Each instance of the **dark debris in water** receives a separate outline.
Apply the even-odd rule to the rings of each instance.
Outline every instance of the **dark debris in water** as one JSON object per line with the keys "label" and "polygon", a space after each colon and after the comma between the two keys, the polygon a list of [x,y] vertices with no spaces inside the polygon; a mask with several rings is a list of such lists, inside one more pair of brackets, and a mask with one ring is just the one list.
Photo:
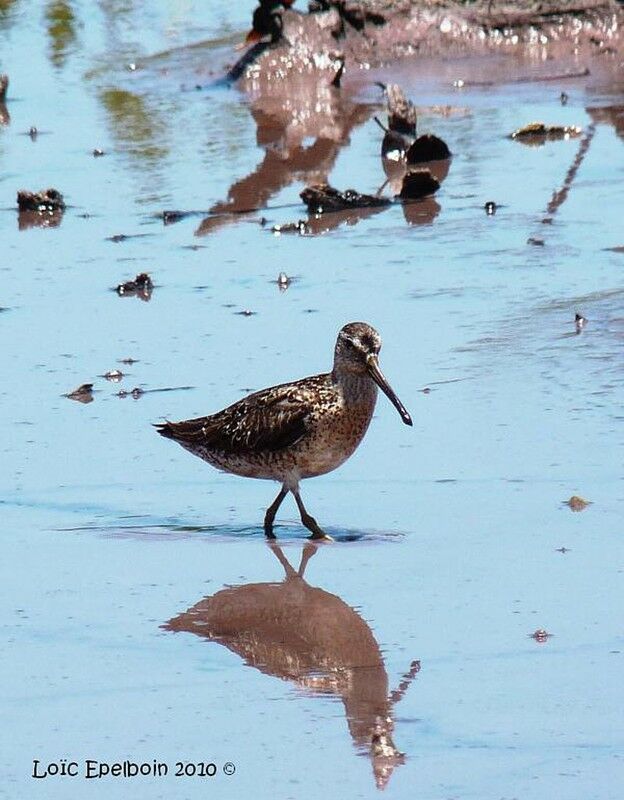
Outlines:
{"label": "dark debris in water", "polygon": [[301,192],[300,196],[311,214],[319,214],[358,208],[375,208],[389,206],[391,201],[386,198],[360,193],[352,189],[348,189],[343,192],[336,189],[328,184],[316,184],[305,189]]}
{"label": "dark debris in water", "polygon": [[27,211],[32,211],[41,213],[50,212],[62,212],[66,208],[63,196],[59,191],[53,188],[49,188],[38,192],[34,192],[27,190],[19,190],[17,193],[17,205],[20,212]]}
{"label": "dark debris in water", "polygon": [[292,282],[294,278],[288,276],[285,272],[280,272],[276,281],[278,287],[281,293],[282,292],[286,291]]}
{"label": "dark debris in water", "polygon": [[135,400],[140,398],[146,391],[140,387],[135,387],[131,390],[120,390],[116,396],[120,398],[132,397]]}
{"label": "dark debris in water", "polygon": [[144,389],[140,387],[135,387],[131,390],[121,390],[114,395],[122,399],[129,397],[138,400],[146,394],[169,392],[176,391],[184,391],[194,389],[194,386],[180,386],[178,387],[165,387],[153,389]]}
{"label": "dark debris in water", "polygon": [[118,285],[115,290],[120,297],[125,296],[135,296],[146,302],[151,299],[154,286],[149,273],[139,273],[133,280],[127,281]]}
{"label": "dark debris in water", "polygon": [[40,211],[26,210],[18,212],[18,228],[20,231],[35,228],[54,228],[59,227],[63,219],[64,210],[45,210]]}
{"label": "dark debris in water", "polygon": [[93,383],[86,383],[81,385],[72,391],[64,395],[63,396],[69,399],[85,404],[91,403],[93,400]]}
{"label": "dark debris in water", "polygon": [[389,130],[387,130],[382,141],[381,150],[382,159],[399,162],[404,160],[406,153],[410,146],[410,141],[400,134]]}
{"label": "dark debris in water", "polygon": [[406,96],[401,88],[398,84],[390,84],[378,83],[386,96],[387,101],[388,123],[388,130],[405,136],[416,137],[417,114],[415,106]]}
{"label": "dark debris in water", "polygon": [[[351,189],[342,192],[327,184],[317,184],[302,191],[300,196],[311,214],[317,215],[332,212],[340,212],[358,209],[379,209],[388,207],[394,202],[390,199],[376,195],[363,194]],[[407,172],[403,179],[401,190],[397,198],[402,201],[420,199],[434,194],[440,188],[440,183],[427,168]]]}
{"label": "dark debris in water", "polygon": [[127,234],[119,233],[121,234],[116,234],[106,237],[106,241],[109,241],[115,243],[121,243],[126,241],[130,239],[143,238],[151,236],[152,234],[145,233],[137,234]]}
{"label": "dark debris in water", "polygon": [[446,143],[440,138],[433,134],[425,134],[417,138],[409,147],[405,154],[405,159],[408,165],[448,159],[451,158],[451,152]]}
{"label": "dark debris in water", "polygon": [[546,643],[554,634],[550,633],[544,629],[538,629],[531,634],[530,633],[528,637],[533,639],[539,643]]}
{"label": "dark debris in water", "polygon": [[384,132],[381,148],[382,159],[392,162],[403,163],[409,165],[424,164],[429,162],[450,160],[452,154],[447,144],[439,137],[433,134],[424,134],[414,139],[401,132],[385,127],[378,118],[374,117],[375,121]]}
{"label": "dark debris in water", "polygon": [[192,212],[187,212],[179,210],[164,210],[161,215],[164,224],[167,225],[174,224],[183,219],[187,217],[192,215]]}
{"label": "dark debris in water", "polygon": [[300,219],[296,222],[274,225],[271,230],[274,233],[278,235],[292,233],[304,236],[311,233],[309,224],[307,220]]}
{"label": "dark debris in water", "polygon": [[98,377],[102,377],[110,382],[118,383],[125,377],[123,372],[117,369],[114,369],[109,371]]}
{"label": "dark debris in water", "polygon": [[440,183],[432,174],[428,169],[411,170],[405,175],[399,197],[403,200],[414,200],[429,196],[437,192],[440,187]]}
{"label": "dark debris in water", "polygon": [[372,118],[384,132],[384,136],[381,147],[381,153],[382,159],[386,159],[395,162],[404,161],[405,154],[413,140],[409,137],[400,132],[387,128],[376,116]]}
{"label": "dark debris in water", "polygon": [[579,138],[582,134],[582,128],[575,126],[548,125],[542,122],[533,122],[522,127],[510,134],[509,138],[516,140],[528,145],[539,146],[548,141],[567,140],[573,138]]}

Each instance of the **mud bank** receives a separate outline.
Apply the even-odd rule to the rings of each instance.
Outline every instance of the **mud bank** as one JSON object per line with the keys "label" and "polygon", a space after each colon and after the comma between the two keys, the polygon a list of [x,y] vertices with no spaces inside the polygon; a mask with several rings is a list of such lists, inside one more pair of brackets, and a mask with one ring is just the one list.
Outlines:
{"label": "mud bank", "polygon": [[345,74],[381,66],[391,61],[413,56],[446,58],[501,53],[552,65],[553,61],[594,61],[598,58],[613,68],[622,49],[622,31],[624,12],[618,2],[549,2],[536,4],[522,3],[477,2],[468,4],[451,2],[391,2],[372,0],[365,3],[343,3],[315,13],[306,13],[289,9],[282,12],[283,40],[275,44],[263,43],[245,54],[230,71],[230,77],[252,88],[266,81],[271,82],[292,74],[327,74],[328,82],[346,65]]}

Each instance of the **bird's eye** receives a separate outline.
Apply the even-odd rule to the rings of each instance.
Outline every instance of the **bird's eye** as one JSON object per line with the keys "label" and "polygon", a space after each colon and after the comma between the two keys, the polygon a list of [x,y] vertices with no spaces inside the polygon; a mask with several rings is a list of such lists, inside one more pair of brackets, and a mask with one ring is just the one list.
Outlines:
{"label": "bird's eye", "polygon": [[373,339],[369,336],[368,335],[364,337],[363,341],[363,345],[366,351],[371,352],[373,352],[375,347],[375,343]]}

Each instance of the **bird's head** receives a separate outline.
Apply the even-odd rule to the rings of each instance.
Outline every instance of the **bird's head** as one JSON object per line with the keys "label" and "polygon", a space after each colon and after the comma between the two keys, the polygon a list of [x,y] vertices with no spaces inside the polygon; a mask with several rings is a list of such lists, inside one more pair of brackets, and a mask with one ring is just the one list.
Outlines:
{"label": "bird's head", "polygon": [[344,326],[340,331],[337,338],[334,357],[334,374],[368,375],[385,394],[396,408],[405,424],[412,425],[411,417],[400,401],[380,369],[378,358],[382,343],[380,335],[372,326],[362,322],[352,322]]}

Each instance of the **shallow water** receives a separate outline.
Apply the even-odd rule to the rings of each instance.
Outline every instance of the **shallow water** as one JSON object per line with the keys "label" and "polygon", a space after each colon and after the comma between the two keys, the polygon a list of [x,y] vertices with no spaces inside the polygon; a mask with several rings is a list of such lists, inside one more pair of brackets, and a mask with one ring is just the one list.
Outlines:
{"label": "shallow water", "polygon": [[[299,96],[302,127],[275,122],[275,102],[210,85],[232,59],[250,14],[245,6],[161,2],[0,4],[0,71],[9,73],[8,124],[0,126],[1,362],[3,579],[0,590],[5,646],[0,666],[4,735],[0,795],[9,798],[196,798],[215,791],[220,797],[315,798],[340,789],[350,797],[376,797],[375,770],[389,797],[619,799],[624,778],[622,725],[622,382],[623,304],[622,153],[623,84],[597,73],[581,80],[453,88],[453,79],[491,75],[499,62],[402,65],[353,76],[342,100],[321,92],[315,118],[304,91]],[[297,585],[298,611],[280,624],[286,643],[305,622],[309,586],[322,589],[330,631],[338,598],[353,610],[340,634],[368,629],[384,658],[369,681],[340,654],[308,644],[317,661],[297,679],[279,663],[236,654],[240,643],[162,628],[226,586],[280,583],[286,574],[259,527],[275,487],[219,474],[154,433],[150,423],[211,413],[257,388],[328,369],[337,329],[354,318],[370,321],[383,335],[382,367],[416,422],[408,430],[382,396],[367,439],[341,470],[303,485],[307,506],[337,542],[318,549]],[[319,236],[273,235],[271,226],[307,217],[298,195],[306,184],[328,177],[334,186],[374,193],[386,179],[379,160],[380,133],[371,116],[383,112],[373,80],[397,77],[422,108],[420,127],[444,137],[455,156],[437,198],[408,224],[402,206],[344,221]],[[20,229],[14,200],[18,188],[62,190],[69,206],[58,226]],[[169,763],[167,777],[83,779],[83,759]],[[528,148],[504,135],[533,120],[583,126],[584,138]],[[405,763],[376,762],[359,733],[381,708],[395,719],[392,738]],[[289,499],[277,519],[284,557],[297,569],[306,540]],[[65,758],[81,762],[81,777],[34,780],[33,765]],[[149,303],[111,290],[145,270],[156,284]],[[216,763],[215,778],[173,777],[176,761]],[[585,140],[588,147],[562,204],[547,210]],[[84,382],[94,382],[93,402],[84,405],[62,396]],[[399,701],[386,701],[399,684],[415,660],[421,663]],[[561,503],[575,493],[593,502],[580,514]],[[163,226],[163,209],[199,212]],[[118,385],[98,377],[114,367],[128,373]],[[192,388],[121,398],[117,391]],[[285,292],[275,284],[281,270],[295,279]],[[538,628],[554,635],[542,644],[529,637]],[[590,322],[575,336],[575,311]],[[493,217],[482,208],[491,199],[500,206]],[[511,75],[528,74],[526,65],[511,65]]]}

